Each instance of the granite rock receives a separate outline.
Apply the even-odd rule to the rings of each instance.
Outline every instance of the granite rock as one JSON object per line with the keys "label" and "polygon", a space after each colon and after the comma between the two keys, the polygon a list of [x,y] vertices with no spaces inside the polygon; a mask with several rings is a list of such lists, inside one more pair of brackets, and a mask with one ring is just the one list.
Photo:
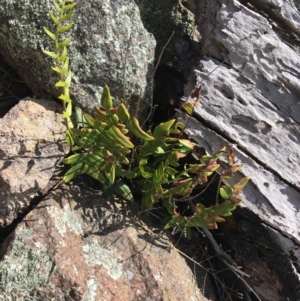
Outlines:
{"label": "granite rock", "polygon": [[63,186],[50,193],[41,205],[37,207],[27,215],[25,222],[19,224],[15,231],[10,235],[2,245],[0,253],[4,257],[0,264],[1,270],[0,299],[5,301],[16,300],[78,300],[101,301],[120,300],[124,301],[137,300],[178,300],[207,301],[196,285],[191,271],[184,260],[165,237],[155,239],[150,228],[136,223],[134,217],[138,208],[128,204],[118,204],[115,200],[108,202],[102,198],[100,193],[75,185],[67,186]]}
{"label": "granite rock", "polygon": [[[87,111],[91,110],[95,104],[99,103],[103,86],[107,84],[110,88],[114,97],[119,100],[125,97],[129,104],[136,110],[138,101],[141,111],[147,109],[150,97],[150,87],[149,82],[152,76],[155,42],[154,37],[145,30],[141,21],[138,8],[133,0],[118,0],[114,1],[106,0],[90,1],[77,1],[76,12],[73,18],[75,25],[67,34],[73,38],[68,49],[71,63],[70,67],[74,74],[71,92],[74,101],[81,107]],[[58,91],[53,88],[57,79],[50,67],[53,63],[43,54],[42,49],[51,50],[53,46],[50,39],[43,31],[43,26],[53,29],[49,13],[54,8],[51,0],[30,2],[26,0],[0,0],[0,7],[0,53],[3,57],[19,74],[37,96],[48,94],[55,96],[59,95]]]}
{"label": "granite rock", "polygon": [[22,100],[7,113],[4,117],[0,119],[0,210],[1,227],[11,223],[21,209],[29,205],[31,199],[36,196],[36,193],[45,188],[53,174],[57,164],[68,153],[68,149],[65,139],[65,126],[61,114],[61,105],[52,100],[27,98]]}

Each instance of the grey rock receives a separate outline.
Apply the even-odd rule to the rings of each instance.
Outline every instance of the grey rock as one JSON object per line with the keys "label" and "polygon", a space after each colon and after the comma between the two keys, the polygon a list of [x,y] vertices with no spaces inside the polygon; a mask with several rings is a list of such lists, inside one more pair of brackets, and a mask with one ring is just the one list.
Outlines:
{"label": "grey rock", "polygon": [[[157,42],[156,51],[156,59],[160,58],[160,66],[165,65],[169,66],[181,71],[186,76],[190,73],[194,65],[200,58],[200,42],[201,37],[197,29],[194,15],[184,4],[182,0],[166,0],[162,1],[158,0],[154,0],[150,1],[146,0],[135,0],[141,12],[141,18],[147,30],[153,34]],[[174,35],[167,45],[167,43],[174,31]]]}
{"label": "grey rock", "polygon": [[[105,84],[109,85],[113,95],[117,99],[123,99],[123,95],[136,112],[138,101],[142,111],[149,104],[150,90],[149,80],[152,74],[155,43],[154,37],[145,30],[139,16],[139,10],[133,0],[103,0],[91,1],[77,1],[76,12],[73,18],[75,24],[73,29],[67,33],[73,37],[69,47],[69,54],[71,62],[71,68],[74,74],[71,92],[76,103],[89,112],[100,100],[102,88]],[[53,8],[51,0],[33,2],[9,0],[0,0],[0,17],[1,21],[0,36],[0,53],[4,58],[18,73],[26,82],[36,95],[41,95],[49,93],[54,96],[59,96],[58,91],[53,88],[57,79],[50,68],[52,62],[42,53],[42,49],[51,50],[53,46],[49,38],[43,31],[43,27],[53,28],[49,15]]]}
{"label": "grey rock", "polygon": [[[259,164],[271,171],[296,187],[300,187],[299,177],[294,175],[300,173],[300,167],[299,163],[300,155],[299,145],[300,139],[300,125],[295,119],[285,113],[273,102],[277,100],[281,101],[281,105],[285,106],[283,99],[289,98],[281,94],[278,95],[273,98],[262,93],[258,90],[256,85],[237,71],[226,66],[220,66],[219,62],[215,63],[212,59],[207,61],[201,61],[203,67],[202,71],[197,71],[198,81],[205,79],[202,83],[203,91],[201,99],[201,106],[196,111],[200,116],[206,120],[213,126],[215,130],[222,132],[229,140],[237,144],[240,149],[254,157]],[[218,67],[208,78],[206,74]],[[296,101],[297,93],[290,96]]]}
{"label": "grey rock", "polygon": [[[293,32],[300,34],[299,23],[300,23],[299,2],[298,0],[292,1],[294,0],[252,0],[251,3],[253,7],[267,15],[272,19],[272,25],[275,26],[275,29],[284,29],[289,28]],[[280,24],[278,28],[276,28],[277,24]]]}
{"label": "grey rock", "polygon": [[299,214],[300,184],[299,178],[300,170],[300,150],[299,146],[300,138],[300,87],[299,83],[300,73],[300,56],[295,50],[279,38],[266,18],[244,6],[237,1],[220,1],[220,5],[213,1],[207,2],[203,1],[198,6],[193,2],[195,9],[206,2],[206,7],[198,17],[198,23],[203,31],[203,50],[207,56],[196,68],[195,74],[190,77],[186,90],[187,97],[195,87],[195,80],[197,86],[202,84],[202,91],[200,105],[195,111],[196,115],[208,125],[212,131],[202,135],[209,145],[219,145],[218,139],[223,138],[223,143],[236,145],[241,161],[247,162],[243,172],[251,177],[251,182],[245,191],[246,199],[245,204],[265,221],[289,237],[299,242],[300,238],[299,224],[300,218]]}
{"label": "grey rock", "polygon": [[[204,147],[209,153],[213,153],[219,145],[224,145],[228,149],[233,145],[236,156],[241,162],[245,164],[242,169],[239,177],[246,176],[252,177],[243,192],[244,196],[244,201],[242,205],[247,207],[267,224],[279,230],[287,236],[300,243],[300,233],[299,229],[300,215],[299,217],[300,207],[299,201],[300,197],[300,193],[277,176],[267,170],[260,164],[254,160],[237,145],[231,143],[225,138],[212,130],[208,129],[196,120],[190,117],[186,131],[189,137],[197,141],[199,145]],[[188,118],[183,116],[182,121],[186,122]],[[222,161],[225,165],[225,160]]]}
{"label": "grey rock", "polygon": [[[200,145],[205,148],[208,153],[214,153],[219,146],[233,147],[236,156],[244,165],[232,183],[244,176],[252,177],[243,191],[241,208],[236,209],[234,221],[230,218],[223,224],[219,225],[222,230],[223,238],[234,251],[236,262],[249,277],[246,281],[254,292],[263,300],[269,301],[278,300],[286,301],[291,300],[300,300],[300,277],[298,266],[300,259],[299,245],[300,239],[299,225],[300,221],[300,193],[282,180],[259,164],[240,149],[238,145],[230,143],[227,139],[208,128],[195,119],[182,114],[180,120],[188,125],[185,130],[186,134]],[[227,166],[225,158],[220,158],[223,166]]]}
{"label": "grey rock", "polygon": [[9,225],[19,212],[28,205],[31,199],[35,196],[37,192],[45,188],[53,174],[57,163],[67,154],[68,148],[65,142],[65,128],[61,114],[61,105],[51,100],[39,99],[40,100],[27,98],[21,101],[7,113],[4,117],[0,119],[0,206],[1,210],[0,215],[0,221],[2,226]]}
{"label": "grey rock", "polygon": [[[255,89],[285,114],[300,123],[300,110],[299,95],[300,91],[299,78],[299,63],[300,57],[298,52],[293,48],[282,41],[273,29],[271,23],[263,16],[244,6],[237,1],[221,1],[222,6],[218,5],[217,2],[211,1],[207,4],[206,10],[199,16],[198,21],[203,37],[202,43],[203,47],[203,53],[209,57],[213,57],[237,70],[241,76],[246,78],[255,85]],[[208,21],[202,22],[205,14],[207,15]],[[300,22],[296,19],[294,21],[299,28]],[[300,12],[290,9],[299,15]],[[238,26],[241,24],[247,24],[247,26]]]}
{"label": "grey rock", "polygon": [[[262,300],[300,300],[300,278],[298,264],[300,257],[298,250],[300,241],[300,176],[300,99],[299,12],[292,1],[236,1],[232,0],[210,1],[190,1],[189,6],[196,16],[198,27],[202,35],[202,51],[205,55],[189,78],[185,91],[186,99],[192,102],[196,100],[189,96],[197,87],[202,86],[200,104],[195,110],[195,119],[190,120],[186,132],[210,153],[214,152],[214,148],[224,144],[228,148],[233,146],[237,157],[245,164],[238,178],[246,175],[252,177],[243,192],[244,200],[241,208],[236,211],[232,223],[236,225],[233,231],[228,231],[226,241],[235,252],[236,261],[250,277],[249,284]],[[230,228],[230,221],[222,227]],[[247,216],[243,216],[242,212],[248,212]],[[246,230],[245,224],[250,224]]]}

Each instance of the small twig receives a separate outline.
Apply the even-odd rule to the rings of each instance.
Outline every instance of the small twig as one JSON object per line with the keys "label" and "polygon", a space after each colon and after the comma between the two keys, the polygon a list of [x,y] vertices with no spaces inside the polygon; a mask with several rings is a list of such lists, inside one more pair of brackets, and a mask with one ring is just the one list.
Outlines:
{"label": "small twig", "polygon": [[152,81],[150,87],[151,85],[150,98],[151,96],[150,105],[150,110],[147,116],[142,125],[143,128],[144,126],[151,116],[153,108],[153,87],[154,77],[161,60],[163,54],[166,48],[170,42],[172,38],[175,33],[175,31],[173,31],[170,37],[165,45],[162,50],[160,54],[157,62],[154,69],[152,76]]}
{"label": "small twig", "polygon": [[[220,64],[213,69],[213,70],[209,72],[206,76],[209,77],[210,75],[211,74],[220,67],[227,61],[225,60],[224,60],[220,63],[222,64]],[[199,84],[200,85],[204,80],[205,79],[202,79]]]}
{"label": "small twig", "polygon": [[[201,230],[205,235],[209,241],[211,246],[216,253],[216,254],[220,256],[221,261],[241,280],[247,289],[247,290],[251,292],[256,296],[259,301],[261,301],[261,300],[247,282],[241,277],[250,277],[249,275],[239,269],[237,265],[233,259],[225,252],[221,249],[214,239],[212,235],[208,229],[202,228]],[[200,231],[199,228],[198,231]]]}
{"label": "small twig", "polygon": [[[207,184],[205,183],[203,184],[206,184],[206,187],[199,193],[191,197],[188,196],[188,197],[177,200],[178,201],[190,201],[198,197],[205,192],[214,181],[216,176],[217,176],[218,173],[216,172],[213,177],[211,181]],[[219,191],[218,189],[217,192]]]}
{"label": "small twig", "polygon": [[21,83],[26,84],[26,82],[21,80],[19,80],[17,79],[8,72],[3,68],[0,66],[0,70],[4,73],[10,77],[16,82],[17,82]]}
{"label": "small twig", "polygon": [[19,98],[15,95],[8,89],[4,86],[0,84],[0,86],[4,89],[15,98],[18,100],[21,99]]}

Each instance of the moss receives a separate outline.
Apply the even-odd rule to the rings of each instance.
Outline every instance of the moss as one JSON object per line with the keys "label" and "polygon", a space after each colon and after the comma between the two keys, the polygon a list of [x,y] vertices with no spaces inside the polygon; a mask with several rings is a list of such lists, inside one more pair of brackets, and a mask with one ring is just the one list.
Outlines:
{"label": "moss", "polygon": [[[43,246],[38,243],[35,245],[37,249],[33,251],[33,250],[26,246],[24,240],[27,240],[31,238],[31,231],[25,228],[21,228],[17,234],[18,238],[13,240],[11,244],[11,250],[0,263],[0,296],[5,298],[6,301],[14,300],[23,301],[39,301],[46,300],[47,292],[46,294],[47,286],[49,286],[48,280],[51,274],[55,269],[54,263],[51,260],[47,253],[47,251]],[[47,297],[47,300],[52,300]]]}

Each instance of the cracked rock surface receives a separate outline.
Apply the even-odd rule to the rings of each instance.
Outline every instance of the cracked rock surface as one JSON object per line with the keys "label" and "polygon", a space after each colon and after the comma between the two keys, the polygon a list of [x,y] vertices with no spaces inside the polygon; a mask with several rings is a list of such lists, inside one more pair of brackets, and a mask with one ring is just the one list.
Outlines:
{"label": "cracked rock surface", "polygon": [[[114,199],[111,203],[104,200],[99,193],[77,185],[63,186],[50,193],[42,203],[27,215],[25,222],[19,224],[14,234],[9,237],[2,246],[0,254],[5,252],[5,256],[0,265],[1,271],[0,300],[53,300],[57,301],[70,300],[93,300],[97,301],[140,300],[158,301],[163,300],[181,300],[207,301],[198,288],[191,271],[184,260],[177,251],[171,248],[167,238],[164,244],[155,244],[146,228],[134,223],[133,217],[137,212],[130,203],[118,204]],[[13,259],[18,258],[18,263]],[[17,299],[21,295],[23,299]]]}
{"label": "cracked rock surface", "polygon": [[[222,246],[248,276],[245,294],[253,301],[300,301],[300,295],[300,124],[300,112],[299,1],[263,0],[190,0],[184,1],[170,0],[171,7],[176,4],[188,18],[181,21],[195,21],[199,31],[196,43],[189,47],[180,39],[171,42],[179,54],[178,67],[191,57],[189,64],[196,59],[199,53],[184,54],[198,45],[200,35],[201,51],[205,56],[195,67],[189,78],[185,93],[186,98],[201,83],[202,89],[200,104],[185,131],[211,154],[219,145],[234,146],[236,157],[245,163],[240,176],[249,175],[251,180],[244,190],[244,204],[220,227],[222,232]],[[95,191],[91,192],[82,187],[70,186],[56,189],[18,225],[1,247],[1,296],[20,296],[34,300],[126,300],[205,300],[193,283],[193,278],[178,254],[147,240],[145,232],[131,222],[128,209],[107,205]],[[73,33],[75,38],[70,53],[76,75],[73,88],[75,99],[87,108],[97,101],[103,78],[111,86],[113,95],[121,98],[123,91],[123,65],[125,52],[129,48],[127,82],[131,84],[138,82],[138,86],[128,87],[129,94],[134,95],[140,90],[147,95],[146,83],[154,54],[154,42],[151,35],[145,32],[133,1],[103,1],[78,1],[79,22]],[[65,155],[61,146],[46,141],[58,141],[56,124],[49,127],[47,133],[43,133],[40,122],[46,120],[47,103],[43,103],[41,109],[35,106],[42,103],[21,102],[22,110],[14,109],[2,120],[1,149],[2,162],[0,196],[1,209],[15,201],[28,203],[33,195],[49,181],[56,161]],[[28,83],[44,79],[53,95],[50,71],[40,50],[49,45],[41,31],[42,26],[47,25],[50,2],[7,1],[0,0],[0,15],[4,21],[0,31],[0,38],[3,42],[2,54],[24,77]],[[112,21],[111,27],[121,41],[112,36],[109,27],[99,28],[98,19]],[[125,24],[119,18],[117,5],[123,9]],[[20,113],[26,122],[14,127]],[[56,155],[48,159],[50,153],[46,147],[53,147]],[[31,39],[36,32],[41,32],[41,40]],[[127,47],[131,32],[134,48]],[[46,166],[37,165],[41,157],[45,158]],[[21,13],[25,23],[15,19]],[[57,115],[54,105],[50,119]],[[39,175],[34,178],[29,177],[34,170]],[[39,7],[41,14],[32,14]],[[38,66],[42,66],[41,72],[36,72]],[[21,177],[14,177],[17,170]],[[24,142],[27,134],[30,142]],[[182,121],[188,121],[182,114]],[[14,216],[8,217],[8,224]],[[9,114],[13,118],[7,122]],[[174,13],[176,19],[180,16]]]}
{"label": "cracked rock surface", "polygon": [[21,101],[14,107],[2,118],[0,118],[0,220],[2,227],[10,224],[16,217],[18,212],[28,205],[33,197],[40,191],[46,187],[57,165],[68,152],[68,148],[65,142],[65,126],[61,114],[61,105],[52,100],[27,98]]}
{"label": "cracked rock surface", "polygon": [[[250,283],[262,300],[299,300],[300,296],[299,252],[300,236],[300,83],[300,57],[299,52],[300,38],[299,34],[300,22],[299,10],[293,1],[241,1],[231,0],[209,1],[190,1],[188,3],[191,11],[195,13],[199,30],[202,36],[201,44],[204,56],[190,76],[185,92],[187,99],[195,87],[202,86],[200,104],[195,110],[195,120],[190,121],[186,130],[189,136],[212,153],[215,147],[222,145],[233,146],[238,158],[245,164],[242,170],[243,175],[248,175],[252,178],[244,191],[245,200],[242,208],[235,213],[235,226],[231,228],[225,226],[226,240],[236,253],[236,259],[252,276]],[[248,254],[259,254],[259,263]]]}
{"label": "cracked rock surface", "polygon": [[[299,210],[300,206],[300,149],[299,145],[300,141],[300,55],[295,50],[280,39],[267,19],[261,15],[244,6],[239,1],[220,1],[221,5],[207,4],[206,10],[207,16],[211,17],[211,26],[201,23],[203,30],[203,50],[206,56],[196,68],[186,88],[186,96],[194,89],[195,74],[197,83],[202,85],[201,106],[195,109],[197,115],[209,125],[211,129],[222,136],[226,142],[236,145],[244,157],[248,157],[253,162],[246,165],[244,173],[251,175],[253,188],[246,201],[259,216],[290,237],[300,242],[300,232],[299,228],[300,218]],[[266,208],[272,208],[270,214],[266,214]],[[208,142],[213,142],[213,138],[206,137]],[[250,191],[251,184],[244,192]],[[204,16],[199,16],[199,25],[201,20]],[[211,59],[218,56],[219,60]]]}

